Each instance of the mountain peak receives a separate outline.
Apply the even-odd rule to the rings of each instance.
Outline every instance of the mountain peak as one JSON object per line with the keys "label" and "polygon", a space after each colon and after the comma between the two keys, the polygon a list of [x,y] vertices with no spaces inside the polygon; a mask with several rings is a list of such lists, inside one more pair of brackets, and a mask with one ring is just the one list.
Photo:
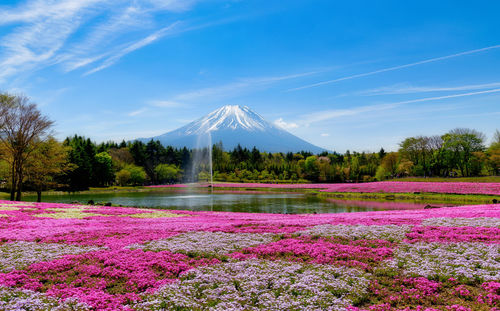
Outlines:
{"label": "mountain peak", "polygon": [[194,134],[201,134],[226,129],[236,130],[237,129],[243,129],[249,131],[262,131],[272,126],[259,115],[246,106],[232,105],[226,105],[187,125],[184,132],[189,135]]}
{"label": "mountain peak", "polygon": [[226,105],[216,110],[201,118],[173,131],[151,138],[138,140],[145,142],[151,139],[158,140],[165,146],[169,145],[179,147],[198,148],[200,142],[200,138],[206,137],[209,132],[213,143],[222,142],[224,147],[230,150],[239,145],[250,149],[256,146],[260,151],[275,152],[285,152],[310,151],[316,153],[321,153],[324,149],[313,145],[268,122],[261,116],[246,106],[232,105]]}
{"label": "mountain peak", "polygon": [[236,105],[225,105],[220,108],[216,110],[220,110],[225,109],[233,110],[237,110],[250,109],[246,106]]}

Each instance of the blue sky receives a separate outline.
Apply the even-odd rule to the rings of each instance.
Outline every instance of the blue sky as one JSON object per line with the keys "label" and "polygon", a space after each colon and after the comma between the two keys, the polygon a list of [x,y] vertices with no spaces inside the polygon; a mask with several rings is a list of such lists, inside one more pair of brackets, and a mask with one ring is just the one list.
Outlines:
{"label": "blue sky", "polygon": [[99,142],[153,136],[175,129],[224,105],[247,105],[268,120],[317,145],[341,152],[348,149],[360,151],[395,150],[399,142],[407,136],[442,134],[455,127],[468,127],[484,132],[489,140],[500,125],[500,5],[498,1],[369,1],[265,0],[240,1],[152,0],[131,1],[113,0],[82,0],[66,1],[46,0],[2,1],[0,7],[0,90],[25,94],[39,104],[41,110],[55,121],[54,133],[61,139],[69,135],[80,134]]}

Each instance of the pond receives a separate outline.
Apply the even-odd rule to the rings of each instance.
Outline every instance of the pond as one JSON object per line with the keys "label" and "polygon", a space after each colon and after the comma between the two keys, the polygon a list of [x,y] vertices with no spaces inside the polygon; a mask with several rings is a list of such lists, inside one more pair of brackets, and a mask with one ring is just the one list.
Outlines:
{"label": "pond", "polygon": [[[417,209],[422,208],[428,204],[408,202],[403,203],[391,201],[384,202],[376,201],[359,201],[324,199],[311,195],[300,193],[232,191],[199,192],[179,190],[164,192],[124,192],[89,194],[47,195],[42,197],[43,202],[74,203],[72,202],[87,203],[90,199],[97,203],[110,202],[115,205],[196,211],[214,211],[291,214],[308,213],[329,213],[356,212],[382,210]],[[24,201],[36,201],[36,196],[25,196]]]}

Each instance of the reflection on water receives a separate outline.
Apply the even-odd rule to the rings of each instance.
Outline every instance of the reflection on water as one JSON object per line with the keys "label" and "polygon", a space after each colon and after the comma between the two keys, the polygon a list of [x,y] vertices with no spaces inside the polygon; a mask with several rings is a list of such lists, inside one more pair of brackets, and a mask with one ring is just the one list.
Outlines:
{"label": "reflection on water", "polygon": [[[240,191],[231,192],[227,191],[210,194],[206,192],[194,193],[183,191],[171,191],[169,192],[147,192],[84,194],[52,195],[42,197],[44,202],[51,202],[70,203],[75,202],[86,203],[90,200],[96,202],[110,202],[116,205],[200,211],[217,211],[242,212],[296,214],[301,213],[329,213],[354,212],[380,210],[411,209],[423,208],[427,204],[421,203],[377,202],[323,199],[313,196],[295,193],[257,192],[247,193]],[[35,201],[36,197],[27,196],[24,200]]]}

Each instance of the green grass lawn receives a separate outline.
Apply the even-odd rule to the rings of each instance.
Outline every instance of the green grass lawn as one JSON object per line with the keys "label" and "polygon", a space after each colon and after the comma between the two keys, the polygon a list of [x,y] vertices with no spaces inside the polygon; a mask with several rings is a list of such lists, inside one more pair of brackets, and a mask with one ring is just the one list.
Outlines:
{"label": "green grass lawn", "polygon": [[407,193],[352,193],[318,192],[314,193],[321,198],[332,198],[344,200],[376,201],[414,202],[431,203],[439,204],[437,203],[462,204],[489,204],[493,203],[493,199],[500,201],[500,196],[467,194],[468,195],[455,194],[433,193],[423,193],[419,194]]}

